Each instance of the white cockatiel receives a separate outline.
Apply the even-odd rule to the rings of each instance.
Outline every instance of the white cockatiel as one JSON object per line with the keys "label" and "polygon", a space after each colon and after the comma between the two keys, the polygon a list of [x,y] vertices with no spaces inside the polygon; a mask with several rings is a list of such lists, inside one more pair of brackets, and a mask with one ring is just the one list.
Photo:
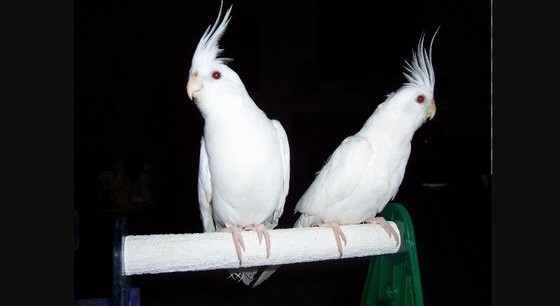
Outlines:
{"label": "white cockatiel", "polygon": [[[383,217],[376,217],[390,200],[394,198],[403,179],[411,148],[411,141],[416,130],[428,119],[432,119],[436,112],[434,97],[435,78],[432,64],[431,49],[437,30],[430,44],[429,52],[424,49],[424,34],[420,39],[417,51],[413,52],[412,65],[405,61],[405,77],[409,81],[395,92],[388,95],[386,100],[378,106],[359,132],[343,140],[339,147],[335,150],[297,204],[295,210],[301,214],[293,227],[325,226],[332,227],[340,256],[344,255],[341,240],[346,241],[344,234],[338,225],[355,224],[366,222],[380,224],[390,236],[394,236],[398,245],[398,235]],[[278,266],[272,266],[264,270],[255,283],[262,283],[274,273]]]}
{"label": "white cockatiel", "polygon": [[332,154],[315,179],[296,205],[295,211],[301,213],[294,227],[327,226],[333,229],[340,256],[343,254],[341,240],[347,241],[339,225],[358,224],[363,222],[380,224],[390,236],[394,236],[398,243],[398,235],[383,217],[376,217],[384,208],[387,203],[394,198],[403,179],[411,150],[411,141],[415,132],[427,119],[431,119],[435,116],[436,108],[434,97],[435,79],[431,54],[435,33],[428,52],[424,48],[424,34],[420,39],[417,51],[413,55],[411,64],[405,61],[405,76],[408,81],[394,93],[389,94],[384,102],[379,105],[360,130],[355,135],[347,137]]}
{"label": "white cockatiel", "polygon": [[[199,207],[205,233],[218,230],[232,232],[234,245],[240,264],[242,263],[242,249],[245,249],[241,230],[256,230],[260,241],[264,238],[268,257],[270,253],[270,240],[267,229],[275,228],[282,213],[289,186],[290,166],[290,156],[287,136],[282,126],[278,121],[270,119],[252,100],[238,74],[225,64],[229,59],[217,57],[221,52],[218,43],[228,24],[232,7],[229,8],[221,20],[222,4],[215,23],[207,28],[197,46],[193,57],[186,88],[189,98],[194,101],[204,119],[204,132],[201,140],[198,185]],[[257,270],[241,270],[233,275],[248,285]]]}

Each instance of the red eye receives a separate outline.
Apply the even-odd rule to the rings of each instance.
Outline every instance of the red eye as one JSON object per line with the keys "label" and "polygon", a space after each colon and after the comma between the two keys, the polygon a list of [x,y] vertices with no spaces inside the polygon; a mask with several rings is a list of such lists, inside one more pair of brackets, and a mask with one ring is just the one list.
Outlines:
{"label": "red eye", "polygon": [[419,103],[423,103],[425,99],[425,96],[423,95],[418,95],[416,99],[417,102]]}
{"label": "red eye", "polygon": [[221,77],[221,73],[219,71],[215,71],[212,73],[212,77],[217,80],[218,79],[222,78]]}

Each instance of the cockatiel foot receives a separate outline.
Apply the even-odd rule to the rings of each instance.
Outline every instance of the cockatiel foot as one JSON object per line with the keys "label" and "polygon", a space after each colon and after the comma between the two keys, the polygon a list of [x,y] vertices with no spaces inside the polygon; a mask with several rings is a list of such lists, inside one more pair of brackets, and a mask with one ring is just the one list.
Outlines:
{"label": "cockatiel foot", "polygon": [[229,232],[232,234],[234,245],[240,265],[242,264],[242,255],[241,250],[245,251],[245,246],[243,238],[241,232],[241,228],[239,227],[232,227],[228,228],[223,228],[222,231]]}
{"label": "cockatiel foot", "polygon": [[365,220],[364,223],[377,224],[381,226],[387,233],[389,237],[394,236],[398,246],[400,242],[400,240],[399,236],[390,224],[382,217],[370,217]]}
{"label": "cockatiel foot", "polygon": [[345,236],[338,223],[334,222],[325,222],[321,223],[313,223],[312,226],[325,227],[329,227],[333,230],[335,239],[336,241],[338,250],[340,255],[339,258],[341,258],[343,254],[341,242],[341,240],[344,241],[345,245],[347,244],[347,241]]}
{"label": "cockatiel foot", "polygon": [[257,233],[259,241],[259,244],[261,244],[263,236],[265,240],[267,258],[271,257],[270,256],[270,238],[269,234],[268,229],[265,225],[261,224],[257,224],[259,225],[254,225],[248,226],[243,229],[248,230],[255,230]]}

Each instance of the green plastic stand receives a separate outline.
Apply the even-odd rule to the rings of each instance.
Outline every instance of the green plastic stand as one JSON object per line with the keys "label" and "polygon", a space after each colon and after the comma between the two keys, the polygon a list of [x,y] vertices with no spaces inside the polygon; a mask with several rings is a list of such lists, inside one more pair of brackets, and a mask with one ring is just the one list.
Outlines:
{"label": "green plastic stand", "polygon": [[395,222],[400,231],[401,239],[401,245],[398,253],[373,256],[370,262],[369,269],[362,296],[361,306],[423,306],[423,300],[415,238],[412,222],[410,216],[404,206],[399,203],[389,203],[380,214],[387,220]]}

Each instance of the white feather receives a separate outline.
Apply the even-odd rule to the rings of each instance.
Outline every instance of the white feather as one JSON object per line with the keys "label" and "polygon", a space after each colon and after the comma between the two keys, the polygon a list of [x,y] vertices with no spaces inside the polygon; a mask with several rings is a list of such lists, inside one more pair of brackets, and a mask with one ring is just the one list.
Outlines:
{"label": "white feather", "polygon": [[[221,53],[218,43],[226,29],[230,18],[231,6],[220,20],[222,4],[216,22],[205,31],[196,48],[190,69],[189,82],[197,82],[196,97],[195,102],[204,119],[204,134],[201,141],[198,186],[198,196],[201,218],[205,231],[213,231],[225,228],[254,226],[262,223],[269,229],[276,227],[283,210],[289,188],[290,164],[290,156],[288,138],[282,126],[278,121],[269,119],[250,97],[237,73],[223,63],[225,59],[216,57]],[[253,281],[257,268],[232,270],[231,277],[248,285]],[[216,78],[210,76],[216,71],[220,72],[220,77]]]}
{"label": "white feather", "polygon": [[330,157],[309,188],[297,203],[295,210],[305,214],[313,214],[347,197],[357,186],[365,170],[365,166],[372,157],[373,153],[371,144],[366,138],[359,136],[350,136],[344,140]]}
{"label": "white feather", "polygon": [[211,177],[208,164],[208,156],[206,150],[205,144],[204,137],[202,137],[201,142],[199,163],[198,186],[198,194],[199,206],[202,222],[203,220],[203,227],[205,232],[212,232],[216,230],[212,214],[214,213],[211,206],[212,194]]}
{"label": "white feather", "polygon": [[286,134],[280,122],[276,120],[272,120],[272,124],[276,130],[281,153],[282,157],[283,173],[283,185],[282,194],[273,215],[269,219],[266,224],[268,228],[273,228],[277,226],[279,219],[283,212],[285,201],[289,190],[290,172],[290,151],[288,139]]}
{"label": "white feather", "polygon": [[219,48],[219,40],[224,33],[231,18],[230,14],[233,6],[231,4],[220,23],[220,20],[223,2],[221,2],[218,16],[214,24],[208,27],[199,41],[192,59],[191,70],[196,69],[201,66],[208,65],[212,63],[223,63],[232,59],[226,58],[218,58],[217,56],[224,50]]}
{"label": "white feather", "polygon": [[405,70],[404,74],[408,81],[405,85],[406,85],[424,88],[434,88],[435,84],[435,76],[432,63],[432,49],[433,43],[439,29],[438,27],[430,43],[429,52],[424,47],[424,42],[425,34],[422,32],[416,52],[412,51],[412,64],[405,60]]}
{"label": "white feather", "polygon": [[[318,223],[332,221],[342,224],[354,224],[363,222],[367,218],[376,216],[396,194],[403,179],[411,148],[411,141],[415,132],[425,121],[428,109],[432,103],[435,80],[431,56],[432,40],[429,53],[424,48],[424,34],[421,34],[417,52],[413,52],[412,64],[406,62],[405,75],[408,81],[397,91],[388,95],[385,101],[379,105],[358,133],[345,139],[334,152],[296,206],[296,211],[302,214],[295,226],[308,226],[314,222]],[[423,104],[415,101],[419,95],[424,95],[426,100]]]}
{"label": "white feather", "polygon": [[[403,179],[411,148],[411,141],[415,132],[426,120],[430,106],[432,106],[435,80],[431,56],[432,40],[429,53],[423,48],[424,34],[419,41],[417,53],[413,52],[412,64],[406,62],[405,73],[408,83],[403,84],[397,91],[389,94],[384,102],[380,104],[356,134],[345,139],[332,154],[298,202],[295,211],[301,214],[293,227],[308,227],[315,223],[334,222],[341,224],[358,224],[371,217],[375,217],[396,194]],[[259,283],[270,276],[277,266],[262,275]],[[421,104],[417,102],[419,96],[424,96]]]}

